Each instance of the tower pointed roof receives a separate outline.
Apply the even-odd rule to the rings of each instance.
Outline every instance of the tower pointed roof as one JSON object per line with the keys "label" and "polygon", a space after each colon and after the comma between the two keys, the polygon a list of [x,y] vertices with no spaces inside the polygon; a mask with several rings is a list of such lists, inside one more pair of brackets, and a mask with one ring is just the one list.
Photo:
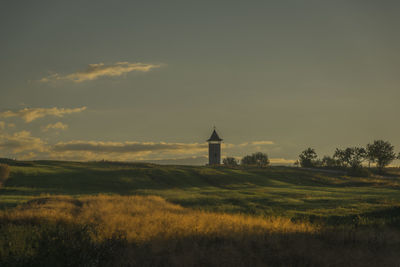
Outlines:
{"label": "tower pointed roof", "polygon": [[215,129],[214,129],[211,136],[207,141],[207,142],[214,141],[220,141],[224,140],[220,138]]}

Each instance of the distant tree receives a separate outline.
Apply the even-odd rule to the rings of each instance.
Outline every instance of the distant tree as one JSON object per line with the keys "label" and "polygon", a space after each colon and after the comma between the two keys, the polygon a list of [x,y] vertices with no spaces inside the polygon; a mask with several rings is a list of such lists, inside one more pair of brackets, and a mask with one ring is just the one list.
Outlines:
{"label": "distant tree", "polygon": [[0,186],[8,179],[10,172],[10,167],[6,164],[0,164]]}
{"label": "distant tree", "polygon": [[242,158],[241,160],[241,164],[244,165],[256,165],[259,167],[265,167],[270,164],[267,154],[261,152],[257,152],[250,155],[248,155]]}
{"label": "distant tree", "polygon": [[397,157],[397,159],[399,159],[400,161],[400,151]]}
{"label": "distant tree", "polygon": [[372,144],[368,144],[367,147],[367,157],[370,162],[372,162],[376,163],[377,168],[380,173],[382,173],[385,166],[389,165],[392,161],[396,159],[396,155],[394,151],[394,146],[389,143],[391,142],[380,140],[375,140]]}
{"label": "distant tree", "polygon": [[241,160],[241,165],[255,165],[255,163],[254,159],[251,155],[248,155],[244,156]]}
{"label": "distant tree", "polygon": [[351,152],[350,162],[349,162],[351,167],[354,169],[363,167],[362,166],[362,162],[364,162],[367,154],[365,148],[359,147],[352,147],[354,148],[350,148]]}
{"label": "distant tree", "polygon": [[362,163],[366,158],[367,154],[365,149],[361,147],[350,147],[345,149],[341,149],[337,148],[334,154],[333,158],[336,159],[338,164],[343,167],[350,167],[354,169],[360,168],[362,167]]}
{"label": "distant tree", "polygon": [[238,166],[238,162],[235,158],[231,157],[227,157],[223,159],[223,165],[224,165],[228,167],[234,167]]}
{"label": "distant tree", "polygon": [[266,167],[270,162],[267,154],[261,152],[257,152],[251,155],[255,158],[256,164],[260,167]]}
{"label": "distant tree", "polygon": [[323,167],[334,168],[340,166],[340,163],[335,158],[328,156],[324,156],[322,159],[321,164]]}
{"label": "distant tree", "polygon": [[314,149],[312,148],[307,148],[306,150],[302,151],[302,152],[299,156],[300,165],[303,167],[314,167],[316,166],[316,162],[315,161],[317,157],[317,155]]}
{"label": "distant tree", "polygon": [[344,167],[348,167],[350,161],[351,155],[351,150],[349,149],[342,149],[336,148],[335,152],[334,153],[333,157],[337,162],[339,166]]}

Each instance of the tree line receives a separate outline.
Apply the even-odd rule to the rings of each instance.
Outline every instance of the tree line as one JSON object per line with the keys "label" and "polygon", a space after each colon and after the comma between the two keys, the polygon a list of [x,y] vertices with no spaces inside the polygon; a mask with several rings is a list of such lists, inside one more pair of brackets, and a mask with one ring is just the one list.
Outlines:
{"label": "tree line", "polygon": [[295,165],[299,165],[303,167],[312,168],[318,167],[347,169],[350,174],[365,174],[365,164],[367,163],[369,168],[374,163],[379,173],[383,173],[385,168],[396,159],[400,159],[400,153],[396,154],[393,146],[389,141],[379,140],[375,140],[374,142],[366,145],[366,147],[348,147],[343,149],[337,148],[332,156],[325,156],[321,159],[319,159],[317,154],[313,148],[308,148],[301,152],[298,161],[295,162]]}
{"label": "tree line", "polygon": [[233,157],[227,157],[223,159],[223,165],[229,167],[238,167],[239,165],[244,166],[248,166],[265,167],[269,165],[270,163],[269,159],[267,154],[261,152],[257,152],[250,155],[247,155],[243,157],[240,161]]}

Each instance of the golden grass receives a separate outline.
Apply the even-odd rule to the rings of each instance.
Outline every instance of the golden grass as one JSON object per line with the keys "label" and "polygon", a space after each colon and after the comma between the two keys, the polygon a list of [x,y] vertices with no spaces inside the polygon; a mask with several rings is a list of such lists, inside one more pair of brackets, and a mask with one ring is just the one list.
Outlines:
{"label": "golden grass", "polygon": [[[89,225],[95,229],[89,238],[98,244],[113,239],[118,232],[125,241],[123,246],[110,246],[105,249],[112,254],[112,263],[103,264],[110,266],[368,266],[392,266],[400,263],[400,257],[397,252],[400,247],[400,232],[392,229],[351,228],[329,229],[303,222],[294,222],[286,218],[265,218],[198,211],[185,208],[167,202],[162,198],[154,196],[112,196],[101,195],[76,198],[65,196],[42,197],[31,201],[14,209],[0,212],[0,226],[6,226],[6,231],[14,231],[11,225],[41,225],[45,223],[52,225]],[[35,257],[34,249],[25,250],[31,254],[28,260]],[[0,247],[0,255],[10,256],[5,250]],[[103,263],[94,261],[93,266],[99,266]],[[2,246],[8,246],[6,241]],[[18,236],[12,232],[11,236]],[[29,240],[29,233],[25,240]]]}
{"label": "golden grass", "polygon": [[51,221],[59,221],[95,225],[102,228],[103,239],[109,237],[117,231],[125,231],[128,241],[147,242],[155,238],[181,238],[198,235],[217,235],[223,237],[233,236],[237,238],[244,235],[256,235],[268,233],[314,233],[318,228],[307,223],[293,223],[287,218],[276,217],[265,219],[244,215],[235,215],[220,213],[213,213],[188,209],[169,203],[159,196],[115,196],[99,195],[76,199],[66,196],[40,198],[31,201],[10,211],[0,212],[0,220],[21,220],[19,219],[38,221],[44,219]]}

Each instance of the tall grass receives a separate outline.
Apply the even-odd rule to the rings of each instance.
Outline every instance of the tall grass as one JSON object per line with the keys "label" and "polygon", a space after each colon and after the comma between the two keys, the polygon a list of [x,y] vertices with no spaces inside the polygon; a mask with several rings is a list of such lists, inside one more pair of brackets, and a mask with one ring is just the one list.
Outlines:
{"label": "tall grass", "polygon": [[303,222],[293,222],[289,219],[276,217],[267,219],[242,215],[232,215],[193,210],[169,203],[160,197],[120,196],[109,196],[101,195],[75,199],[63,196],[38,198],[16,208],[0,212],[0,266],[392,266],[399,263],[400,234],[397,230],[386,228],[350,228],[332,229]]}

